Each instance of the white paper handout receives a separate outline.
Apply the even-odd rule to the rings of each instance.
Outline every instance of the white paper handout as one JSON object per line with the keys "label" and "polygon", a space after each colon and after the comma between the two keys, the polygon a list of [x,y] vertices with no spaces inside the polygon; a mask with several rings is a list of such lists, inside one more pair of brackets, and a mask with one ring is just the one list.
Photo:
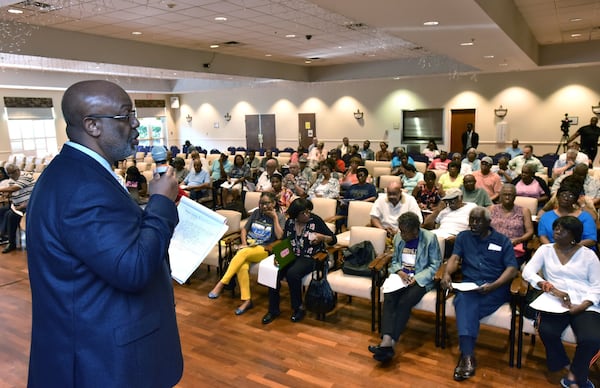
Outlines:
{"label": "white paper handout", "polygon": [[382,286],[382,291],[385,293],[390,293],[398,290],[402,288],[407,287],[407,283],[405,283],[399,275],[395,273],[389,275],[387,279],[384,282]]}
{"label": "white paper handout", "polygon": [[279,267],[275,265],[275,255],[273,254],[262,260],[259,264],[258,275],[258,283],[273,288],[277,288],[277,279]]}
{"label": "white paper handout", "polygon": [[550,294],[546,292],[544,292],[534,300],[534,301],[530,303],[530,307],[536,310],[541,311],[553,313],[563,313],[568,311],[568,309],[562,305],[561,299]]}
{"label": "white paper handout", "polygon": [[479,287],[476,283],[472,282],[452,282],[452,287],[454,290],[463,291],[472,291],[478,289]]}
{"label": "white paper handout", "polygon": [[178,283],[183,284],[199,266],[206,257],[210,251],[226,232],[228,228],[226,222],[226,218],[215,212],[186,197],[182,197],[178,207],[179,222],[175,229],[173,236],[170,243],[169,251],[171,270],[171,275]]}

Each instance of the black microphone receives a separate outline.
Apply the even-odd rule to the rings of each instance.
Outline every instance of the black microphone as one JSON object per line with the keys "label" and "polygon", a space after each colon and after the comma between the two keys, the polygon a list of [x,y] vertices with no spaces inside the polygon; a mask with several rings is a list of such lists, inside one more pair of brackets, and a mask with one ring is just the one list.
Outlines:
{"label": "black microphone", "polygon": [[167,151],[161,146],[154,146],[151,151],[151,155],[156,165],[155,173],[162,175],[166,172],[168,168],[167,159]]}

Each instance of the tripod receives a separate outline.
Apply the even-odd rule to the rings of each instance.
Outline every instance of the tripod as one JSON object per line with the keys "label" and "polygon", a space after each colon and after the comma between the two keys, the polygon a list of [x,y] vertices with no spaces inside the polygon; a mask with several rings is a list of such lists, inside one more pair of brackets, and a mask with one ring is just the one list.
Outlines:
{"label": "tripod", "polygon": [[559,155],[559,151],[562,145],[563,151],[564,154],[567,151],[568,145],[569,136],[568,133],[563,132],[563,134],[557,147],[555,154]]}

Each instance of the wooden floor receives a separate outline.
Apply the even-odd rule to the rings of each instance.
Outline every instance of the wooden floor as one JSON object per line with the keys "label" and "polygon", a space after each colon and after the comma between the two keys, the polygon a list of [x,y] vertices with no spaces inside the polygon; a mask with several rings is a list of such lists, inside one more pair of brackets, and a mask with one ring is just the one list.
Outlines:
{"label": "wooden floor", "polygon": [[[185,361],[184,374],[178,386],[183,388],[202,387],[368,387],[449,387],[466,386],[489,387],[534,387],[559,386],[560,374],[546,374],[543,345],[538,340],[534,347],[526,340],[523,368],[519,369],[508,367],[508,338],[505,332],[482,328],[476,351],[478,366],[476,377],[458,384],[451,379],[458,355],[456,333],[453,320],[449,322],[450,346],[444,350],[435,348],[433,314],[414,313],[397,348],[397,356],[389,365],[383,366],[371,358],[366,345],[378,343],[378,336],[370,331],[370,309],[367,301],[356,299],[349,305],[345,297],[341,297],[335,310],[329,314],[326,321],[318,321],[310,314],[300,323],[291,323],[287,290],[282,294],[282,315],[270,325],[262,325],[261,319],[267,309],[267,290],[258,284],[253,286],[255,308],[240,317],[233,314],[240,301],[226,293],[216,300],[209,300],[206,295],[218,279],[215,271],[208,272],[203,265],[187,286],[175,285],[178,318]],[[30,334],[31,304],[25,252],[18,250],[0,257],[0,387],[24,387],[26,383]],[[600,383],[600,374],[595,366],[591,375],[592,382]]]}

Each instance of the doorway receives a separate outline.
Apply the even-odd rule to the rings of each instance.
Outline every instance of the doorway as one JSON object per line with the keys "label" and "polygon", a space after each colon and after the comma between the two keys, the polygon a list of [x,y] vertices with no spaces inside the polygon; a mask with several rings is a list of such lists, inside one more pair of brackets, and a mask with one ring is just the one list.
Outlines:
{"label": "doorway", "polygon": [[461,138],[462,134],[466,131],[467,124],[471,122],[474,126],[476,132],[477,128],[475,121],[475,109],[452,109],[451,112],[451,118],[450,151],[451,153],[456,152],[462,153],[462,142]]}
{"label": "doorway", "polygon": [[303,146],[306,150],[312,143],[312,138],[317,137],[316,130],[316,113],[298,113],[298,132],[299,144]]}
{"label": "doorway", "polygon": [[276,142],[275,119],[275,114],[261,114],[257,115],[245,115],[246,133],[246,145],[247,149],[259,150],[261,149],[276,148]]}

